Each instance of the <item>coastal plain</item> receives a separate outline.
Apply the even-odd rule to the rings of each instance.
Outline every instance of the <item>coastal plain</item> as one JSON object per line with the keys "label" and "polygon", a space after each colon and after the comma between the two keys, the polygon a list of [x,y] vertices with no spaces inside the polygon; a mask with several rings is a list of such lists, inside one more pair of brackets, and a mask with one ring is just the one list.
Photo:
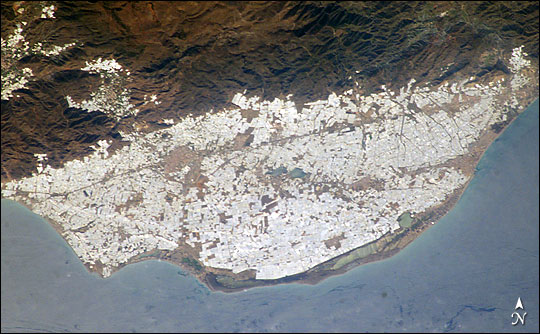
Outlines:
{"label": "coastal plain", "polygon": [[[447,65],[443,75],[432,81],[411,76],[405,81],[374,86],[372,80],[349,77],[350,87],[329,93],[322,99],[299,99],[287,91],[272,99],[244,91],[235,93],[225,105],[201,114],[193,113],[180,117],[145,113],[145,106],[159,109],[162,102],[170,107],[166,94],[150,91],[136,102],[127,83],[139,74],[119,58],[88,59],[76,69],[93,80],[93,91],[86,97],[65,94],[61,97],[69,110],[100,116],[117,125],[115,139],[105,137],[88,146],[89,155],[53,167],[47,151],[35,152],[36,170],[32,174],[2,182],[2,196],[19,201],[50,221],[89,269],[107,277],[126,264],[150,258],[160,258],[188,267],[198,277],[216,289],[229,290],[296,280],[313,281],[356,265],[392,255],[446,213],[457,200],[474,174],[474,167],[489,144],[538,94],[538,59],[524,51],[525,45],[514,45],[504,50],[486,52],[482,59],[491,73],[476,73]],[[15,48],[20,44],[23,30],[21,24],[5,43]],[[10,92],[15,92],[27,83],[35,71],[28,70]],[[350,72],[360,74],[362,70],[351,65]],[[5,95],[7,100],[19,98]]]}

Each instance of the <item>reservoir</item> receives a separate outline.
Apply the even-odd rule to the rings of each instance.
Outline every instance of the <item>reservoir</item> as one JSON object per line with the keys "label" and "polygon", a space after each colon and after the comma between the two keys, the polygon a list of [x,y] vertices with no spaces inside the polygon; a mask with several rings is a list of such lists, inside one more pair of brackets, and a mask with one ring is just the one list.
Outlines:
{"label": "reservoir", "polygon": [[[343,275],[329,278],[316,285],[292,284],[261,288],[230,294],[211,292],[197,280],[174,265],[154,260],[129,265],[106,280],[89,273],[66,243],[47,222],[14,201],[1,200],[1,332],[30,332],[41,331],[70,332],[109,331],[159,332],[278,331],[355,331],[414,331],[457,332],[480,331],[537,332],[539,328],[539,110],[538,100],[522,113],[488,149],[479,164],[474,178],[456,206],[442,219],[398,254],[386,260],[361,266]],[[512,314],[520,297],[526,314],[525,323],[512,326]]]}

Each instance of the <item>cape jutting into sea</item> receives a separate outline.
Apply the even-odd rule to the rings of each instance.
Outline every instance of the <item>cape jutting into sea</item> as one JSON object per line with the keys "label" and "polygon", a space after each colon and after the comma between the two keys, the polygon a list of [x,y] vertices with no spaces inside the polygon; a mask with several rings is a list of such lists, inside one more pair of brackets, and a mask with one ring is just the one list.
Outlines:
{"label": "cape jutting into sea", "polygon": [[[191,276],[172,264],[151,260],[127,266],[108,279],[101,279],[87,271],[64,240],[42,219],[15,202],[1,200],[1,332],[26,331],[83,332],[106,331],[170,332],[245,331],[356,331],[480,331],[539,332],[539,112],[537,100],[511,124],[489,148],[479,164],[476,175],[454,209],[400,253],[386,260],[361,266],[341,276],[330,278],[314,286],[293,284],[253,289],[231,294],[213,293]],[[517,319],[512,316],[519,296],[522,302],[525,324],[511,325]]]}

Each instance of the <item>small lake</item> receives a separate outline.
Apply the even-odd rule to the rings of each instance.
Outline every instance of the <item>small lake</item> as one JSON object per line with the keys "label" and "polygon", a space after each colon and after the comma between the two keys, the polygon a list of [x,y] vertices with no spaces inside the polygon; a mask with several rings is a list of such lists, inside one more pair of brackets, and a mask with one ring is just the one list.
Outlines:
{"label": "small lake", "polygon": [[[501,137],[493,143],[480,162],[477,174],[455,208],[440,221],[398,254],[386,260],[361,266],[343,275],[330,278],[314,286],[296,284],[259,288],[233,294],[213,293],[195,279],[174,265],[154,260],[127,266],[106,280],[88,273],[71,249],[47,222],[13,201],[1,200],[1,332],[66,332],[113,331],[132,332],[305,331],[365,332],[370,331],[428,331],[445,332],[478,331],[539,332],[539,112],[537,100],[513,122]],[[525,325],[512,326],[512,314],[519,296],[522,300],[526,317]]]}

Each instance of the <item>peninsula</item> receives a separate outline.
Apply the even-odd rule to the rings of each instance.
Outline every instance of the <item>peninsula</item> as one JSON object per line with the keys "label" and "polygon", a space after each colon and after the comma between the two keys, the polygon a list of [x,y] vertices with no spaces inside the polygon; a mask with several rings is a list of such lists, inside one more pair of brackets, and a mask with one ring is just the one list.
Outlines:
{"label": "peninsula", "polygon": [[[92,156],[66,163],[63,168],[53,168],[46,164],[46,155],[38,156],[41,163],[35,175],[2,184],[2,197],[19,201],[50,221],[88,268],[106,277],[125,264],[150,258],[159,258],[190,266],[196,275],[226,288],[253,286],[289,277],[306,278],[309,272],[335,271],[358,259],[381,258],[380,253],[391,254],[402,246],[396,238],[408,240],[427,224],[433,224],[455,202],[473,175],[474,167],[482,153],[501,129],[535,98],[537,74],[531,67],[526,55],[517,46],[508,61],[511,74],[481,85],[473,77],[436,87],[416,86],[414,79],[396,92],[382,87],[379,93],[361,96],[355,89],[298,107],[290,99],[265,101],[238,93],[231,102],[238,107],[195,117],[186,117],[176,124],[164,119],[167,128],[147,134],[121,133],[126,144],[112,153],[108,152],[109,142],[99,141]],[[98,60],[82,70],[97,71],[105,76],[123,72],[119,63]],[[78,107],[92,109],[92,102],[81,102]]]}
{"label": "peninsula", "polygon": [[[65,131],[78,131],[79,124],[91,120],[98,132],[110,126],[112,136],[73,135],[81,148],[87,143],[85,156],[59,159],[47,145],[36,145],[32,158],[38,163],[30,175],[11,177],[12,169],[3,166],[2,197],[17,201],[49,221],[89,270],[106,278],[130,263],[157,258],[182,266],[214,290],[233,291],[259,286],[292,282],[313,283],[361,264],[392,256],[444,216],[457,201],[474,175],[475,166],[490,143],[538,96],[538,58],[527,55],[522,44],[476,50],[476,67],[451,62],[424,60],[442,67],[419,76],[399,72],[399,81],[373,86],[381,77],[366,79],[354,76],[364,70],[351,64],[345,89],[334,89],[323,98],[309,100],[285,90],[269,99],[245,88],[232,92],[225,103],[205,113],[197,109],[179,112],[174,103],[177,93],[161,81],[161,75],[150,78],[153,66],[135,68],[129,57],[89,57],[82,51],[87,45],[76,39],[58,46],[26,42],[24,30],[55,18],[57,7],[52,5],[34,9],[40,16],[18,24],[2,42],[2,128],[17,133],[15,108],[32,98],[36,82],[50,77],[61,83],[72,77],[84,81],[82,92],[60,90],[59,113],[66,122]],[[76,57],[67,69],[50,76],[48,67]],[[446,21],[447,12],[435,7],[432,22]],[[9,126],[4,126],[4,108],[9,109]],[[40,64],[22,68],[32,59],[42,59]],[[14,12],[26,16],[24,8],[13,5]],[[153,85],[138,87],[135,83],[153,81]],[[4,146],[4,133],[1,147],[14,151],[12,144]],[[66,7],[60,15],[68,16]],[[75,114],[80,120],[69,120]]]}

